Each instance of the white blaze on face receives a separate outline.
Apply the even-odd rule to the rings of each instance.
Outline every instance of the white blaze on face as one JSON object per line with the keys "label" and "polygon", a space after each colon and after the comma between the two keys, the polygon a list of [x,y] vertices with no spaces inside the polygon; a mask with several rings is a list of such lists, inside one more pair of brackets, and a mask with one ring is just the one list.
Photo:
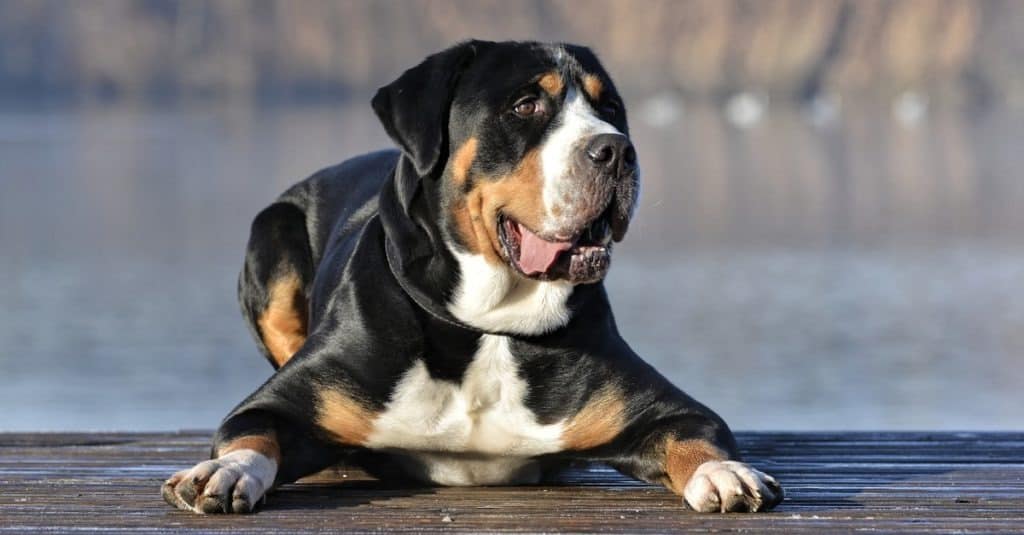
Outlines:
{"label": "white blaze on face", "polygon": [[573,166],[580,151],[584,150],[587,140],[598,134],[622,134],[616,127],[601,119],[588,102],[583,92],[574,85],[570,85],[567,91],[564,104],[559,115],[555,120],[556,126],[542,143],[541,154],[541,164],[543,175],[543,198],[547,217],[542,232],[552,233],[565,230],[572,222],[572,206],[579,201],[580,190],[572,181]]}

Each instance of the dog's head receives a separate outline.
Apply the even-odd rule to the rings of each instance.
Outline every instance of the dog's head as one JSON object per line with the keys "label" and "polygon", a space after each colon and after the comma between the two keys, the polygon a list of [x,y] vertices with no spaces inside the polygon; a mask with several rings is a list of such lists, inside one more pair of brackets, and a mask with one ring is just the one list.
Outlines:
{"label": "dog's head", "polygon": [[590,50],[580,46],[514,42],[494,43],[471,40],[429,57],[377,93],[372,105],[390,136],[398,143],[424,180],[422,186],[439,207],[442,230],[451,247],[512,269],[521,276],[541,280],[565,280],[575,283],[594,282],[604,277],[610,263],[611,242],[623,240],[638,196],[639,180],[636,153],[629,138],[624,105],[607,73]]}

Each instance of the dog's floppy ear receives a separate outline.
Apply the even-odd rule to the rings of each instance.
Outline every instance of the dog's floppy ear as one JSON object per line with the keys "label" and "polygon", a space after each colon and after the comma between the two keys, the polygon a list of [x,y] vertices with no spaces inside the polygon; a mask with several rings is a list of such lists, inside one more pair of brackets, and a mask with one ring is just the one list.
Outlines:
{"label": "dog's floppy ear", "polygon": [[372,107],[388,134],[412,161],[418,174],[424,176],[431,174],[441,161],[447,147],[448,114],[460,73],[475,55],[483,41],[467,41],[428,57],[420,64],[408,70],[392,83],[379,89],[372,101]]}

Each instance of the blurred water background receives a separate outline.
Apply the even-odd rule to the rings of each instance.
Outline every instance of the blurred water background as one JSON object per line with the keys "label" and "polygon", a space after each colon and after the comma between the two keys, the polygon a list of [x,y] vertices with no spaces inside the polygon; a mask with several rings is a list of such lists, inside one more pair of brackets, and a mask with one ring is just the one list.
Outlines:
{"label": "blurred water background", "polygon": [[558,39],[590,44],[601,55],[625,96],[645,178],[641,207],[626,242],[617,250],[608,284],[621,330],[638,352],[739,429],[1019,429],[1024,427],[1024,75],[1024,3],[1011,1],[606,1],[516,2],[56,1],[6,0],[0,4],[0,403],[0,430],[209,428],[271,373],[243,325],[234,297],[250,219],[288,185],[327,165],[390,144],[368,107],[369,93],[430,52],[465,37]]}

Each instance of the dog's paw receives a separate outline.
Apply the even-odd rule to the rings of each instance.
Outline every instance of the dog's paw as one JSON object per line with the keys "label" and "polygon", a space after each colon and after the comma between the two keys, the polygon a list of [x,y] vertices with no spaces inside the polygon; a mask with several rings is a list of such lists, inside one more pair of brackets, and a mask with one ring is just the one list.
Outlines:
{"label": "dog's paw", "polygon": [[735,461],[707,461],[698,467],[685,487],[683,495],[686,502],[690,507],[699,512],[748,512],[767,511],[782,501],[784,494],[782,488],[774,478],[744,463]]}
{"label": "dog's paw", "polygon": [[163,484],[162,493],[164,500],[177,508],[198,513],[250,513],[274,482],[277,466],[275,461],[253,450],[243,449],[231,452],[218,458],[202,462],[190,469],[176,473]]}

